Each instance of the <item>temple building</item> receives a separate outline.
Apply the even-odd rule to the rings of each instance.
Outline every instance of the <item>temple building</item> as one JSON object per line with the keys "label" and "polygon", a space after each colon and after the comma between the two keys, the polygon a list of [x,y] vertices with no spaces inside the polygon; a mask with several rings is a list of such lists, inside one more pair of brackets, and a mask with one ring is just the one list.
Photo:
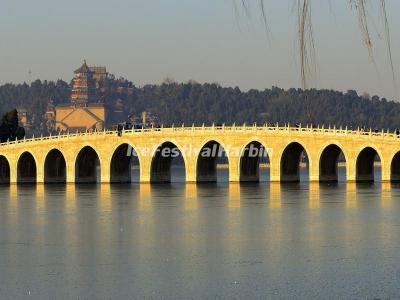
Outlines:
{"label": "temple building", "polygon": [[102,66],[90,66],[89,68],[93,73],[93,77],[96,83],[96,87],[98,88],[99,87],[99,83],[104,80],[108,77],[108,73],[107,72],[106,67]]}
{"label": "temple building", "polygon": [[99,130],[103,130],[105,126],[106,112],[104,105],[96,97],[96,80],[94,77],[95,71],[88,66],[84,60],[83,65],[73,73],[76,73],[71,84],[71,90],[70,103],[65,105],[60,105],[55,108],[55,122],[57,131],[66,132],[78,132]]}

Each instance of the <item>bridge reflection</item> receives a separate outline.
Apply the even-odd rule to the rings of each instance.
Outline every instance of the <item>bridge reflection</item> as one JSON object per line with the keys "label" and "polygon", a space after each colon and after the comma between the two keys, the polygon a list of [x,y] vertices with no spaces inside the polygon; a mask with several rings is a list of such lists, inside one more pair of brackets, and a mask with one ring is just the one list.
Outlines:
{"label": "bridge reflection", "polygon": [[[221,205],[232,210],[240,209],[249,205],[265,205],[272,210],[280,210],[289,208],[294,204],[298,204],[313,210],[318,210],[333,203],[323,202],[335,193],[336,205],[342,204],[346,209],[356,209],[365,204],[359,201],[360,196],[368,192],[372,189],[379,193],[382,208],[390,208],[395,205],[394,198],[398,193],[399,185],[388,183],[377,184],[373,185],[369,183],[350,183],[332,184],[313,182],[306,184],[273,182],[269,183],[246,184],[232,183],[208,185],[201,185],[194,183],[184,183],[178,184],[174,187],[166,185],[136,184],[116,185],[102,184],[97,186],[89,185],[78,186],[73,184],[60,185],[17,185],[3,186],[2,190],[7,192],[6,197],[13,206],[18,205],[20,196],[32,194],[35,201],[33,205],[37,211],[42,211],[53,204],[46,199],[57,197],[64,199],[66,211],[75,212],[82,203],[77,203],[76,194],[88,193],[90,199],[97,199],[92,204],[102,211],[112,211],[118,201],[124,203],[130,199],[137,199],[135,209],[142,211],[152,211],[158,207],[164,207],[169,200],[180,199],[181,203],[177,204],[184,211],[196,211],[200,209],[206,209],[210,204],[215,206],[215,201],[220,201]],[[252,194],[258,194],[257,199],[252,199]],[[299,199],[289,203],[287,199]],[[258,199],[262,193],[263,200]],[[119,195],[125,195],[120,200]]]}

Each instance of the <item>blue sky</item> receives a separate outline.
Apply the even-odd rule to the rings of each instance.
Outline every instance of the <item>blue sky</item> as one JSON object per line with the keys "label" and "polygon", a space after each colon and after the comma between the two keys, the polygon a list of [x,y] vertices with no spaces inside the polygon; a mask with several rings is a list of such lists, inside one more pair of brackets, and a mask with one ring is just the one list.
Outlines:
{"label": "blue sky", "polygon": [[[124,0],[107,1],[77,0],[62,1],[58,0],[1,0],[0,8],[0,82],[22,82],[37,78],[55,80],[59,78],[70,81],[74,69],[86,58],[89,64],[106,65],[110,73],[130,79],[137,85],[160,82],[166,77],[172,77],[179,81],[196,80],[200,82],[218,82],[224,86],[238,86],[244,90],[251,88],[268,88],[274,85],[286,88],[300,86],[296,41],[296,16],[292,0],[266,0],[267,15],[271,29],[271,38],[267,39],[256,0],[250,0],[253,5],[248,18],[241,9],[239,18],[235,17],[233,0],[154,0],[150,1]],[[373,21],[371,27],[375,40],[375,51],[378,70],[369,62],[367,51],[363,48],[355,12],[348,9],[348,0],[323,0],[313,1],[313,13],[316,42],[318,75],[311,85],[320,88],[331,88],[340,90],[355,89],[361,93],[366,92],[400,100],[399,95],[394,90],[384,42],[379,36],[382,30],[375,4],[371,5]],[[400,78],[400,0],[387,0],[388,11],[392,29],[394,62],[398,78]]]}

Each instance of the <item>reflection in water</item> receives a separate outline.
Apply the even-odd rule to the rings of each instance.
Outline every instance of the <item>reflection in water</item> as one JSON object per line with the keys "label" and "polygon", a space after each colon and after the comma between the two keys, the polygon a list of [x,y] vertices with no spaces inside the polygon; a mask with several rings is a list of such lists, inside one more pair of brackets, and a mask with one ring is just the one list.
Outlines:
{"label": "reflection in water", "polygon": [[229,208],[236,209],[240,208],[241,207],[241,203],[240,190],[241,185],[237,183],[233,183],[229,184],[229,200],[228,202]]}
{"label": "reflection in water", "polygon": [[391,208],[393,200],[393,196],[392,192],[395,187],[396,186],[389,182],[385,182],[381,184],[381,191],[382,207],[387,208]]}
{"label": "reflection in water", "polygon": [[277,182],[271,182],[269,186],[270,194],[269,200],[269,204],[270,208],[279,209],[280,209],[282,205],[281,192],[281,184]]}
{"label": "reflection in water", "polygon": [[258,184],[185,184],[180,182],[163,185],[138,184],[118,185],[76,185],[1,186],[0,213],[0,298],[20,299],[29,295],[33,298],[171,298],[323,298],[329,295],[333,298],[398,298],[398,278],[400,210],[397,199],[400,195],[400,186],[388,184],[319,184],[315,183],[285,184],[262,182]]}
{"label": "reflection in water", "polygon": [[151,185],[149,184],[141,184],[139,188],[139,193],[140,191],[138,202],[139,200],[139,210],[144,211],[151,210],[152,206],[151,191]]}
{"label": "reflection in water", "polygon": [[45,207],[45,195],[44,184],[37,184],[36,187],[36,208],[38,211],[42,211]]}
{"label": "reflection in water", "polygon": [[76,195],[75,184],[66,184],[65,187],[66,191],[65,200],[65,206],[68,212],[75,212],[77,207],[76,199]]}
{"label": "reflection in water", "polygon": [[349,208],[357,208],[357,184],[355,183],[347,183],[346,186],[346,207]]}
{"label": "reflection in water", "polygon": [[18,190],[18,185],[14,184],[10,185],[6,185],[1,187],[4,191],[5,195],[6,193],[7,188],[9,192],[9,206],[14,208],[15,209],[17,208]]}
{"label": "reflection in water", "polygon": [[311,182],[309,185],[309,207],[312,209],[319,209],[320,207],[320,184],[317,182]]}
{"label": "reflection in water", "polygon": [[185,203],[184,208],[186,211],[190,211],[197,210],[198,208],[198,201],[197,188],[197,184],[193,183],[189,183],[185,185]]}
{"label": "reflection in water", "polygon": [[102,211],[109,211],[112,209],[111,196],[111,185],[109,184],[100,184],[100,193],[101,197],[99,197],[99,207],[101,210]]}

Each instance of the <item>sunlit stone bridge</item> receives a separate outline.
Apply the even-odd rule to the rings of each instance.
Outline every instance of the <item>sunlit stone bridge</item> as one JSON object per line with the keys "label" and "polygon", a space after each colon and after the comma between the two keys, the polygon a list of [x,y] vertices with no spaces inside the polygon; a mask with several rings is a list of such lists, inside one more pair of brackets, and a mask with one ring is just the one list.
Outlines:
{"label": "sunlit stone bridge", "polygon": [[[272,126],[227,126],[179,127],[126,130],[119,135],[116,131],[107,131],[61,135],[20,140],[0,144],[0,183],[35,183],[130,182],[134,163],[139,168],[140,182],[169,182],[171,178],[171,164],[177,158],[161,155],[165,149],[179,149],[181,159],[185,169],[186,182],[211,182],[217,180],[217,164],[221,160],[215,155],[205,157],[200,154],[203,149],[217,145],[225,150],[227,167],[229,171],[229,182],[259,181],[260,157],[251,157],[248,150],[250,145],[259,149],[265,149],[268,155],[269,181],[282,182],[300,181],[300,163],[302,159],[308,166],[309,181],[338,181],[338,161],[342,162],[346,169],[346,180],[352,182],[374,181],[374,168],[380,160],[381,181],[400,181],[400,138],[394,133],[342,129],[342,128]],[[127,156],[132,148],[136,156]]]}

